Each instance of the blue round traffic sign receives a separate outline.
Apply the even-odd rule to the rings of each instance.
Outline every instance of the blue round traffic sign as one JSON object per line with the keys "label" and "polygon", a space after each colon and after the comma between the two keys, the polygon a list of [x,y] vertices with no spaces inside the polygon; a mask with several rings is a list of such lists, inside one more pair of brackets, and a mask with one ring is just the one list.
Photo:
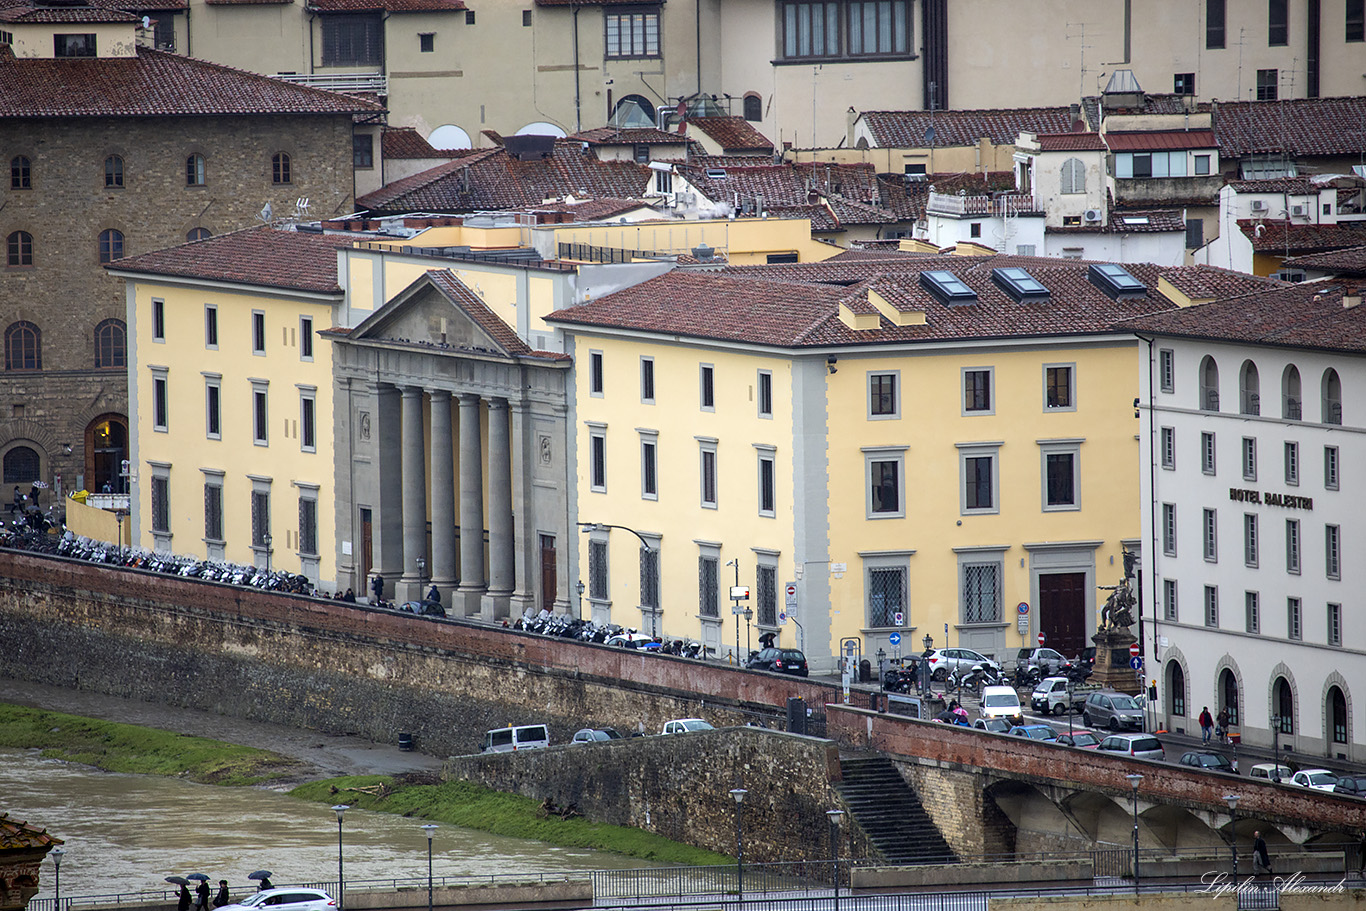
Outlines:
{"label": "blue round traffic sign", "polygon": [[902,637],[899,632],[893,632],[889,637],[890,643],[895,646],[901,644]]}
{"label": "blue round traffic sign", "polygon": [[1135,670],[1141,670],[1143,666],[1143,659],[1139,656],[1135,656],[1131,658],[1129,663],[1131,668]]}

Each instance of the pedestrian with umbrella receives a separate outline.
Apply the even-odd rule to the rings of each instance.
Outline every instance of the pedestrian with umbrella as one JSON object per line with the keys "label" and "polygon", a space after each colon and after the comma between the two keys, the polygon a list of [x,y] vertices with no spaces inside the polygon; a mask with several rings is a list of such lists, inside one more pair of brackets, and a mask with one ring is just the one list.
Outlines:
{"label": "pedestrian with umbrella", "polygon": [[265,870],[258,870],[248,875],[248,880],[259,880],[258,891],[264,891],[274,887],[270,880],[271,871]]}
{"label": "pedestrian with umbrella", "polygon": [[177,876],[167,876],[165,881],[179,885],[179,890],[177,894],[177,911],[190,911],[190,906],[192,901],[192,897],[188,887],[188,881],[186,878]]}
{"label": "pedestrian with umbrella", "polygon": [[193,873],[186,876],[186,880],[192,880],[197,881],[197,885],[195,889],[196,900],[195,901],[195,911],[209,911],[209,903],[211,890],[208,884],[209,877],[202,873]]}

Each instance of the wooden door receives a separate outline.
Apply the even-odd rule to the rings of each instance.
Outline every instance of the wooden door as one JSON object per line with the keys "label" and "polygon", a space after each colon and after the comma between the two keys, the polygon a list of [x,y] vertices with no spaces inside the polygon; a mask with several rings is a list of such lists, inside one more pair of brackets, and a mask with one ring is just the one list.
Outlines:
{"label": "wooden door", "polygon": [[554,535],[540,535],[541,569],[541,587],[539,603],[542,610],[553,610],[557,594],[557,558]]}
{"label": "wooden door", "polygon": [[372,532],[372,511],[368,508],[360,508],[361,539],[360,543],[361,571],[356,586],[364,592],[369,592],[369,578],[373,565]]}
{"label": "wooden door", "polygon": [[1045,646],[1052,648],[1069,658],[1075,657],[1089,644],[1086,640],[1086,598],[1084,573],[1061,573],[1057,574],[1040,574],[1039,579],[1039,622],[1041,631],[1046,635]]}

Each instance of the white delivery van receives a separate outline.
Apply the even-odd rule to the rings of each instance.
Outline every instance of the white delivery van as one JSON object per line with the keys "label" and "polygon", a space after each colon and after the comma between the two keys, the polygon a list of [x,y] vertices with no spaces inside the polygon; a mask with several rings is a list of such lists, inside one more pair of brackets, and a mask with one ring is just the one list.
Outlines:
{"label": "white delivery van", "polygon": [[1023,724],[1023,710],[1017,693],[1013,687],[1004,685],[983,687],[981,701],[981,718],[1004,718],[1016,725]]}
{"label": "white delivery van", "polygon": [[517,726],[509,725],[504,728],[496,729],[486,732],[481,748],[481,752],[506,752],[549,747],[548,729],[545,724]]}

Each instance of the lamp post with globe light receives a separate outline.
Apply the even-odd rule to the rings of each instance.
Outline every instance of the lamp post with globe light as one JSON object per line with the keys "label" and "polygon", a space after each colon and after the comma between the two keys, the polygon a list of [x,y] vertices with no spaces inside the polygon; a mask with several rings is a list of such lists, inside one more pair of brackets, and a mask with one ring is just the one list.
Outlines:
{"label": "lamp post with globe light", "polygon": [[1144,778],[1143,774],[1131,773],[1125,777],[1131,786],[1133,803],[1133,844],[1134,848],[1133,873],[1135,894],[1139,888],[1139,836],[1137,799],[1139,787]]}
{"label": "lamp post with globe light", "polygon": [[60,911],[61,907],[60,884],[60,866],[66,852],[62,847],[58,846],[53,848],[50,854],[54,864],[54,891],[55,895],[54,906],[54,911]]}
{"label": "lamp post with globe light", "polygon": [[344,907],[343,847],[342,832],[343,819],[345,811],[350,809],[350,805],[336,805],[330,808],[335,812],[338,826],[338,890],[336,901],[338,911],[343,911]]}
{"label": "lamp post with globe light", "polygon": [[839,836],[842,819],[844,812],[840,809],[831,809],[826,812],[830,823],[830,834],[833,881],[833,911],[838,911],[839,907],[840,874],[839,855]]}
{"label": "lamp post with globe light", "polygon": [[1229,807],[1231,816],[1230,829],[1230,840],[1232,848],[1232,869],[1235,886],[1238,875],[1238,856],[1236,838],[1236,809],[1240,799],[1240,795],[1228,794],[1222,797]]}
{"label": "lamp post with globe light", "polygon": [[428,852],[428,911],[433,911],[433,883],[432,858],[433,836],[438,827],[436,824],[426,824],[420,827],[426,833]]}
{"label": "lamp post with globe light", "polygon": [[735,788],[729,792],[735,802],[736,810],[737,872],[737,890],[739,903],[742,907],[744,900],[743,877],[743,834],[741,816],[741,811],[744,799],[747,795],[747,790],[740,788]]}

